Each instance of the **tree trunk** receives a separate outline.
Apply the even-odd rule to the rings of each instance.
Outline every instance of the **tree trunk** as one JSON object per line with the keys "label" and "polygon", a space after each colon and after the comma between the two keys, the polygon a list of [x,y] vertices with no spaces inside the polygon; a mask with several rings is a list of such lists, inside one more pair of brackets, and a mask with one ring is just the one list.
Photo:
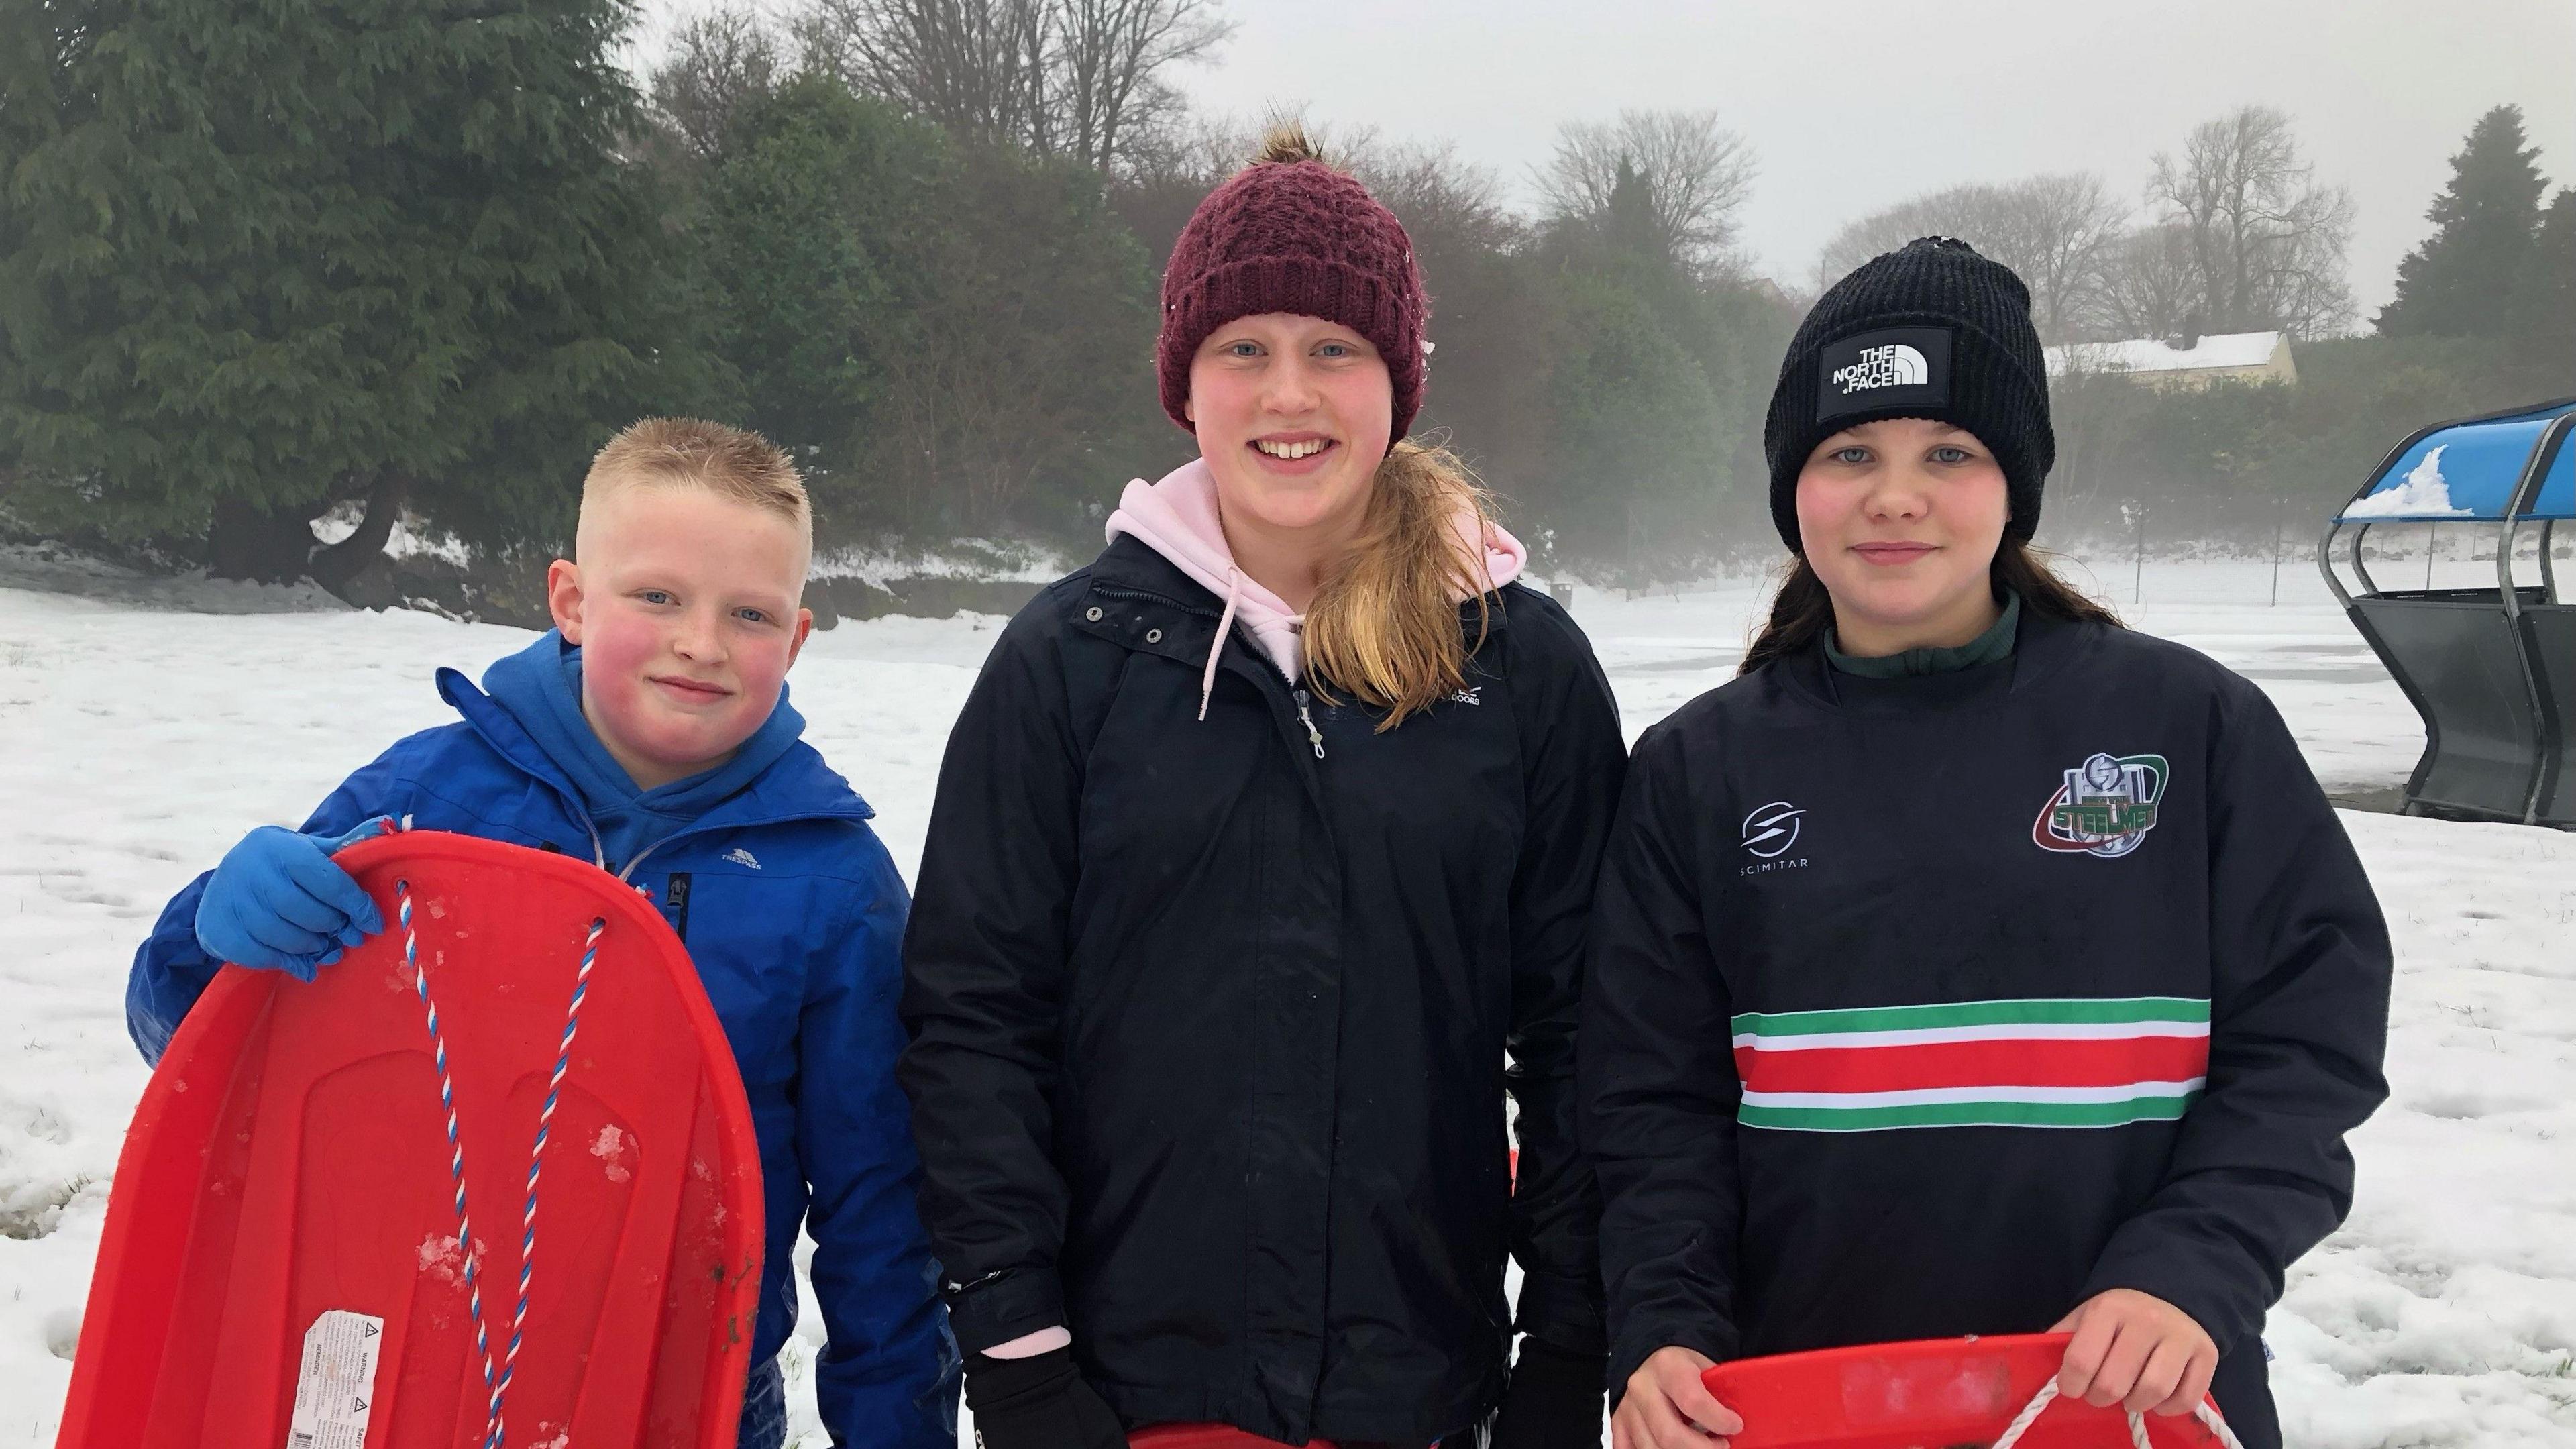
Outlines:
{"label": "tree trunk", "polygon": [[309,525],[314,512],[310,506],[298,506],[276,511],[243,500],[228,498],[216,502],[207,537],[208,570],[213,577],[271,583],[290,583],[306,575],[315,542]]}
{"label": "tree trunk", "polygon": [[409,478],[399,473],[389,471],[379,475],[367,493],[365,514],[356,529],[347,538],[312,552],[307,568],[314,580],[335,595],[346,599],[345,590],[350,580],[365,567],[383,556],[383,551],[407,495]]}

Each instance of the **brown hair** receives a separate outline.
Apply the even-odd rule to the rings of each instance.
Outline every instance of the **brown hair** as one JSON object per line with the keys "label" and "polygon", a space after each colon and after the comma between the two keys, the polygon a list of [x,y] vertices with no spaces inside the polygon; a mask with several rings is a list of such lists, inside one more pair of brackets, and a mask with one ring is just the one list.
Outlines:
{"label": "brown hair", "polygon": [[596,454],[583,483],[582,504],[585,513],[595,501],[635,484],[688,485],[781,516],[796,524],[810,547],[812,530],[810,501],[802,478],[786,453],[758,434],[719,423],[694,418],[654,417],[640,420],[620,431]]}
{"label": "brown hair", "polygon": [[[1834,624],[1831,594],[1803,554],[1792,556],[1773,600],[1769,615],[1738,666],[1740,676],[1809,646]],[[2056,573],[2039,553],[2018,539],[2005,538],[1990,565],[1990,582],[1999,593],[2006,589],[2019,596],[2025,608],[2056,618],[2126,627],[2112,610],[2075,589]]]}
{"label": "brown hair", "polygon": [[[1459,524],[1472,516],[1479,541],[1489,521],[1488,497],[1465,464],[1444,448],[1401,441],[1378,467],[1360,535],[1348,553],[1327,570],[1305,620],[1303,645],[1320,693],[1342,689],[1365,705],[1389,711],[1379,729],[1392,729],[1408,715],[1465,686],[1465,664],[1485,638],[1492,585],[1480,544],[1470,548]],[[1473,643],[1465,637],[1459,604],[1464,597],[1477,600],[1478,626]]]}

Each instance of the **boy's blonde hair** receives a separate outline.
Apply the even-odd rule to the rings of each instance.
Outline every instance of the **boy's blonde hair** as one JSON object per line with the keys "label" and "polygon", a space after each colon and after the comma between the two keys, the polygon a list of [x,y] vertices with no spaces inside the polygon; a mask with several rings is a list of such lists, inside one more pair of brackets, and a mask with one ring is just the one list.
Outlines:
{"label": "boy's blonde hair", "polygon": [[809,550],[813,539],[810,499],[799,472],[785,452],[756,433],[699,418],[653,417],[640,420],[620,431],[596,454],[583,482],[581,508],[585,519],[595,502],[637,485],[695,487],[793,521]]}

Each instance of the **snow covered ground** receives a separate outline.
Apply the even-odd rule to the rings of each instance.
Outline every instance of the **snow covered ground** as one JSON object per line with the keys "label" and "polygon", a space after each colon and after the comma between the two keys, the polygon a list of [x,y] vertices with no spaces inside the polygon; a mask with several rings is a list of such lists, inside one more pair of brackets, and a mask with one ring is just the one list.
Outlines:
{"label": "snow covered ground", "polygon": [[[332,784],[400,734],[448,718],[429,681],[438,664],[478,669],[528,636],[414,613],[348,613],[306,594],[129,581],[92,569],[71,592],[0,590],[0,1086],[0,1446],[51,1443],[121,1131],[147,1075],[123,1034],[120,997],[128,957],[164,900],[253,823],[294,823]],[[2359,1134],[2360,1201],[2347,1228],[2297,1267],[2268,1332],[2291,1443],[2315,1447],[2576,1445],[2576,950],[2576,835],[2347,813],[2395,928],[2401,963],[2391,1050],[2392,1104]],[[2302,561],[2284,566],[2274,607],[2269,563],[2150,563],[2136,586],[2124,561],[2101,564],[2095,584],[2140,626],[2187,641],[2250,675],[2274,696],[2330,789],[2383,796],[2402,782],[2422,742],[2414,716]],[[917,856],[944,736],[998,620],[856,622],[816,638],[792,679],[815,741],[877,807],[881,832],[907,870]],[[1633,732],[1730,675],[1761,593],[1744,581],[1675,598],[1578,594],[1575,613],[1605,659]]]}

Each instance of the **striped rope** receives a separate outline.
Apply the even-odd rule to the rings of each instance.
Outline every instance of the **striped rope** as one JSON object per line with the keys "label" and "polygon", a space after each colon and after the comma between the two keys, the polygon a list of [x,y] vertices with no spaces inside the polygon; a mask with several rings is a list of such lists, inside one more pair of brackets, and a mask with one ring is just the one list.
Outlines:
{"label": "striped rope", "polygon": [[589,927],[569,1003],[556,1059],[540,1112],[527,1173],[518,1292],[495,1399],[494,1433],[498,1432],[499,1405],[513,1378],[527,1310],[532,1269],[542,1159],[579,1022],[605,919],[595,918]]}
{"label": "striped rope", "polygon": [[[2058,1382],[2053,1378],[2046,1382],[1994,1443],[1990,1449],[2013,1449],[2059,1394]],[[2205,1398],[2193,1409],[2193,1416],[2214,1434],[2225,1449],[2245,1449],[2210,1401]],[[2152,1449],[2143,1415],[2129,1412],[2126,1416],[2127,1429],[2133,1449]]]}
{"label": "striped rope", "polygon": [[470,1314],[489,1398],[485,1449],[497,1449],[500,1436],[501,1395],[481,1311],[474,1239],[471,1229],[454,1090],[438,1012],[419,960],[412,902],[407,880],[396,880],[399,919],[404,936],[404,956],[424,1011],[438,1076],[447,1137],[450,1144],[455,1213]]}
{"label": "striped rope", "polygon": [[423,1007],[437,1069],[450,1153],[455,1208],[468,1304],[488,1397],[484,1449],[501,1449],[505,1436],[505,1402],[522,1342],[531,1281],[542,1158],[569,1061],[605,921],[597,917],[590,924],[568,1006],[558,1051],[532,1145],[523,1210],[521,1256],[516,1302],[503,1359],[496,1370],[481,1306],[453,1084],[437,1009],[420,962],[408,880],[396,881],[399,920],[404,936],[404,957]]}

